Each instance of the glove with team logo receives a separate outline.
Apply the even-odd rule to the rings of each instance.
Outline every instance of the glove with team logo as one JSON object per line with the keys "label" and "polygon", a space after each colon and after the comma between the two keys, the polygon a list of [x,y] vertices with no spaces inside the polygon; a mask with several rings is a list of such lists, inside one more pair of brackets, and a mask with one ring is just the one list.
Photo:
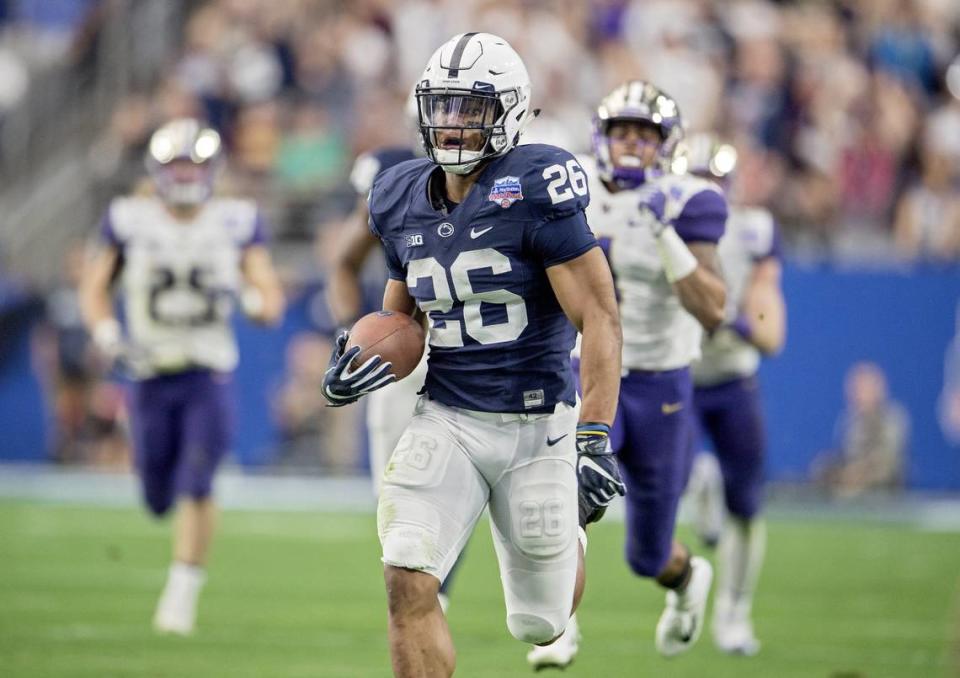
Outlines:
{"label": "glove with team logo", "polygon": [[396,376],[389,371],[393,363],[382,361],[379,355],[372,356],[354,370],[351,366],[355,358],[360,354],[362,349],[358,346],[345,350],[349,337],[349,332],[345,330],[339,334],[323,381],[323,394],[331,407],[338,407],[355,402],[361,397],[396,380]]}
{"label": "glove with team logo", "polygon": [[609,443],[609,426],[602,423],[588,422],[577,425],[576,442],[578,455],[577,466],[579,493],[579,509],[581,526],[601,520],[606,508],[616,495],[625,495],[626,489],[621,479],[618,463]]}
{"label": "glove with team logo", "polygon": [[649,227],[655,237],[659,237],[669,224],[666,218],[666,196],[661,190],[648,184],[638,190],[639,201],[638,205],[641,221]]}

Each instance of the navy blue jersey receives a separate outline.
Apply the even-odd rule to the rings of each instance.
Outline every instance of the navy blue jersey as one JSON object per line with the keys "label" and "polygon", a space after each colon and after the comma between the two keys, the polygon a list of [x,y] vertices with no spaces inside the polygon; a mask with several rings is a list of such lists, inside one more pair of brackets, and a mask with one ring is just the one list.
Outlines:
{"label": "navy blue jersey", "polygon": [[359,155],[355,161],[350,176],[350,180],[353,187],[358,194],[365,197],[371,189],[375,178],[382,172],[400,163],[413,159],[417,157],[413,150],[407,147],[387,147]]}
{"label": "navy blue jersey", "polygon": [[577,333],[564,314],[552,290],[545,269],[580,256],[597,245],[584,214],[589,198],[586,177],[571,154],[553,146],[535,144],[518,147],[487,164],[464,200],[450,211],[436,208],[429,198],[428,184],[437,167],[426,158],[402,163],[378,175],[369,202],[371,230],[383,240],[390,278],[405,281],[419,308],[429,315],[431,351],[425,389],[429,396],[447,405],[488,412],[545,412],[560,402],[574,403],[575,394],[568,359]]}

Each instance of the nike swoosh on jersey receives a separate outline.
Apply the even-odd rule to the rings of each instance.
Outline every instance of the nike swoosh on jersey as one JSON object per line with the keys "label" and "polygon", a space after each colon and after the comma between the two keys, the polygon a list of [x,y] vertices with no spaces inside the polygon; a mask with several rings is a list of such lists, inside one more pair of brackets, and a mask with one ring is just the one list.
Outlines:
{"label": "nike swoosh on jersey", "polygon": [[553,439],[552,439],[548,437],[547,440],[547,445],[549,446],[553,446],[560,442],[562,439],[566,438],[568,434],[565,434],[557,438]]}
{"label": "nike swoosh on jersey", "polygon": [[489,231],[492,230],[493,226],[490,226],[482,229],[471,228],[470,235],[471,239],[475,239],[483,235]]}
{"label": "nike swoosh on jersey", "polygon": [[683,409],[683,403],[678,401],[674,403],[665,403],[667,402],[661,404],[661,410],[662,414],[667,415],[673,414]]}

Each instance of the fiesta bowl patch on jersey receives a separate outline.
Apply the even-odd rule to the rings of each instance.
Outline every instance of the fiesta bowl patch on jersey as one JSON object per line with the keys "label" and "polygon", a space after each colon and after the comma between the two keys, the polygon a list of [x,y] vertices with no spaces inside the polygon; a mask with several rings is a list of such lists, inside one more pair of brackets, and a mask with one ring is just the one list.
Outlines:
{"label": "fiesta bowl patch on jersey", "polygon": [[497,203],[503,208],[509,208],[515,201],[523,200],[523,196],[519,178],[514,176],[506,176],[495,179],[488,197],[489,201]]}

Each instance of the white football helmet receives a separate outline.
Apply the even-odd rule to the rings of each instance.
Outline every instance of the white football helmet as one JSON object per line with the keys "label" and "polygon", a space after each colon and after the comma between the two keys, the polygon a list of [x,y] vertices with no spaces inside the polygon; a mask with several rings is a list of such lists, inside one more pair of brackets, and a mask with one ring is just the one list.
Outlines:
{"label": "white football helmet", "polygon": [[[179,118],[166,123],[152,135],[146,156],[146,167],[154,181],[159,195],[167,202],[179,206],[196,206],[211,196],[216,173],[221,155],[221,138],[216,130],[204,126],[197,120],[190,118]],[[175,166],[176,161],[190,162],[184,169]]]}
{"label": "white football helmet", "polygon": [[527,71],[520,57],[505,40],[489,33],[464,33],[453,37],[436,51],[430,59],[415,90],[421,139],[426,155],[445,171],[458,174],[470,174],[483,159],[503,155],[516,146],[521,132],[531,116],[530,98],[531,86]]}
{"label": "white football helmet", "polygon": [[723,142],[719,137],[710,133],[697,133],[684,138],[679,144],[672,161],[671,170],[677,174],[689,173],[717,180],[726,180],[731,176],[737,165],[738,155],[736,150],[731,144]]}

